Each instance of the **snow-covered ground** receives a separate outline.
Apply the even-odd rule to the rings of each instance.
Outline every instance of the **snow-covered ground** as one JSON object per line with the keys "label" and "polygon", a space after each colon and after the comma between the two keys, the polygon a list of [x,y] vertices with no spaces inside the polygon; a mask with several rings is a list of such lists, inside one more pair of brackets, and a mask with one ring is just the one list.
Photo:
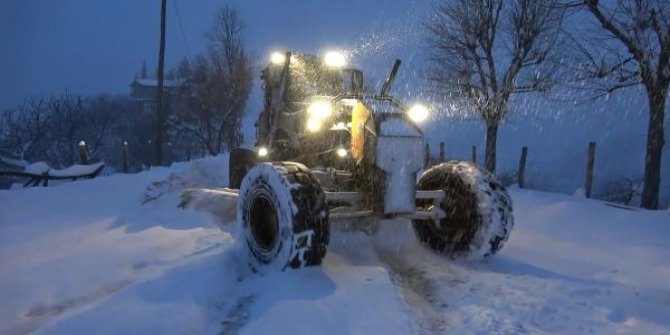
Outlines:
{"label": "snow-covered ground", "polygon": [[[179,164],[134,175],[117,175],[42,188],[0,191],[0,334],[44,333],[49,334],[199,334],[272,333],[379,334],[441,333],[457,334],[670,334],[670,215],[663,211],[654,212],[612,207],[601,202],[527,190],[510,190],[515,203],[516,227],[502,253],[482,263],[454,263],[421,248],[415,240],[407,221],[385,221],[375,236],[334,228],[330,248],[322,267],[261,276],[240,277],[232,248],[232,204],[223,202],[215,211],[205,200],[180,207],[185,189],[226,186],[226,156]],[[222,196],[224,202],[235,198]]]}

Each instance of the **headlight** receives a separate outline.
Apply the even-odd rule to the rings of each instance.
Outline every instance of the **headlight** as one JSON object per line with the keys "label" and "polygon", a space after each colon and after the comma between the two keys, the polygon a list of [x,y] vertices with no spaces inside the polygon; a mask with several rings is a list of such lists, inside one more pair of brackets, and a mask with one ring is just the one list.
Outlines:
{"label": "headlight", "polygon": [[428,108],[423,105],[419,104],[416,104],[409,109],[408,114],[409,118],[413,121],[417,123],[419,123],[427,119],[429,115],[429,113]]}
{"label": "headlight", "polygon": [[321,120],[316,118],[309,118],[306,125],[307,130],[311,132],[318,132],[321,128]]}
{"label": "headlight", "polygon": [[328,118],[332,112],[332,106],[329,102],[323,101],[317,101],[310,104],[308,108],[308,112],[311,117],[320,119],[321,120]]}
{"label": "headlight", "polygon": [[340,68],[346,65],[346,60],[343,54],[339,52],[332,51],[325,53],[325,57],[324,59],[326,66],[334,68]]}
{"label": "headlight", "polygon": [[266,157],[268,154],[268,149],[264,147],[260,147],[258,150],[258,156],[261,157]]}
{"label": "headlight", "polygon": [[272,64],[280,65],[285,63],[286,58],[285,54],[283,54],[279,52],[273,52],[271,55],[270,59]]}
{"label": "headlight", "polygon": [[347,156],[348,152],[347,150],[343,148],[338,148],[336,152],[339,157],[343,158]]}

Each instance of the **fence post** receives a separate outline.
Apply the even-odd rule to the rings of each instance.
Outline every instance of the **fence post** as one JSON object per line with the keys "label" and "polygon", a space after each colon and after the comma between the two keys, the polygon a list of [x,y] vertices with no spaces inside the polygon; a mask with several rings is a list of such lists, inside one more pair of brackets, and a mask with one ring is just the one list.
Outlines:
{"label": "fence post", "polygon": [[588,156],[586,172],[585,184],[584,189],[586,198],[590,198],[592,193],[593,179],[595,159],[596,143],[590,141],[588,149]]}
{"label": "fence post", "polygon": [[528,147],[523,145],[522,149],[521,156],[519,164],[518,176],[518,182],[519,188],[524,188],[525,186],[525,174],[527,157],[528,151]]}
{"label": "fence post", "polygon": [[476,164],[477,162],[477,147],[478,146],[474,145],[472,147],[472,162]]}
{"label": "fence post", "polygon": [[445,160],[445,144],[444,142],[440,142],[439,156],[440,162],[444,162]]}
{"label": "fence post", "polygon": [[83,140],[79,142],[79,146],[80,162],[83,165],[87,165],[90,163],[89,162],[86,145],[85,140],[84,142]]}
{"label": "fence post", "polygon": [[144,148],[144,154],[143,161],[144,165],[143,170],[148,169],[150,169],[152,161],[152,140],[148,140]]}
{"label": "fence post", "polygon": [[123,157],[123,171],[124,173],[128,173],[128,166],[129,168],[128,159],[129,153],[128,146],[128,142],[124,140],[123,145],[122,153]]}
{"label": "fence post", "polygon": [[425,144],[425,155],[424,164],[424,168],[426,168],[430,167],[431,163],[431,161],[430,150],[429,145],[427,141]]}
{"label": "fence post", "polygon": [[168,152],[164,153],[164,158],[167,162],[166,161],[166,166],[168,166],[173,163],[173,158],[172,145],[171,141],[168,141],[167,144],[167,151]]}

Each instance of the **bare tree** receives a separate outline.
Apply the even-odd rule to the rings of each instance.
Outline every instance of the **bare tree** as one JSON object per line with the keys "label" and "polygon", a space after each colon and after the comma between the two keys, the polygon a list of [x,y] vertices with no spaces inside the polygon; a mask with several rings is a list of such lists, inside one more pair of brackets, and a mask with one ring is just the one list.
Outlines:
{"label": "bare tree", "polygon": [[647,137],[644,183],[641,199],[641,206],[650,209],[657,209],[660,185],[662,149],[664,144],[664,118],[670,80],[670,0],[623,0],[609,1],[605,4],[597,0],[572,1],[571,6],[582,6],[601,27],[594,31],[585,29],[579,32],[580,37],[576,39],[579,49],[578,57],[583,55],[578,80],[590,80],[599,95],[609,94],[617,90],[642,84],[647,94],[649,106],[649,119]]}
{"label": "bare tree", "polygon": [[66,92],[58,96],[54,96],[49,99],[47,104],[48,112],[47,123],[49,128],[47,132],[47,138],[42,149],[44,157],[57,167],[66,167],[75,164],[78,160],[78,142],[84,139],[81,134],[84,128],[85,112],[84,99],[80,96],[75,97]]}
{"label": "bare tree", "polygon": [[116,119],[124,107],[119,105],[121,102],[106,95],[98,95],[98,96],[86,99],[86,107],[81,134],[82,139],[86,140],[88,150],[91,156],[97,158],[104,156],[109,156],[109,151],[116,151],[120,147],[119,142],[114,143],[114,126],[120,122]]}
{"label": "bare tree", "polygon": [[208,36],[210,43],[208,53],[197,57],[192,63],[182,62],[174,74],[184,83],[173,104],[174,116],[171,120],[171,124],[178,133],[188,134],[193,138],[197,138],[212,156],[224,150],[239,146],[242,142],[241,121],[252,84],[251,64],[245,51],[242,38],[243,24],[235,10],[227,6],[218,13],[213,29]]}
{"label": "bare tree", "polygon": [[[98,159],[105,159],[111,164],[118,154],[119,143],[114,143],[114,138],[122,134],[127,126],[124,122],[137,123],[142,117],[136,111],[131,110],[124,99],[107,97],[102,95],[92,98],[87,98],[71,95],[66,92],[46,99],[39,97],[30,98],[15,108],[0,113],[0,156],[13,160],[34,162],[45,161],[52,167],[67,167],[79,161],[78,148],[79,141],[84,140],[91,156]],[[128,117],[136,119],[127,122]]]}
{"label": "bare tree", "polygon": [[435,4],[436,17],[428,24],[429,34],[430,58],[434,66],[431,78],[443,92],[449,95],[467,99],[487,124],[485,165],[488,170],[494,172],[496,168],[496,146],[498,129],[501,121],[506,117],[511,96],[520,93],[544,91],[549,88],[558,66],[557,48],[565,9],[557,6],[557,0],[441,0]]}
{"label": "bare tree", "polygon": [[46,137],[48,109],[47,108],[47,101],[42,98],[35,97],[29,99],[15,108],[3,112],[0,118],[0,155],[9,158],[21,160],[27,160],[32,158],[39,149],[40,144],[43,143]]}

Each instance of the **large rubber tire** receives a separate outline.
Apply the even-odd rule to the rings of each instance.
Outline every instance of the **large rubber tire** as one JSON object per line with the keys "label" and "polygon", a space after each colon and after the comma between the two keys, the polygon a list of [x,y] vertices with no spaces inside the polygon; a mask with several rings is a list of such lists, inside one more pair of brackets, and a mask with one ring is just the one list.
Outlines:
{"label": "large rubber tire", "polygon": [[240,189],[242,181],[247,172],[256,164],[257,156],[256,152],[248,149],[238,148],[231,150],[229,156],[229,188],[236,189]]}
{"label": "large rubber tire", "polygon": [[255,165],[247,174],[243,180],[239,195],[237,213],[237,249],[241,254],[241,259],[255,272],[280,271],[291,268],[320,265],[326,254],[326,249],[329,242],[329,215],[325,194],[317,179],[308,168],[301,164],[290,162],[267,162]]}
{"label": "large rubber tire", "polygon": [[[492,255],[499,251],[507,240],[514,225],[512,210],[512,200],[502,185],[488,172],[469,162],[450,161],[435,166],[426,171],[420,178],[417,185],[417,190],[445,190],[446,198],[439,203],[439,207],[446,213],[446,217],[441,220],[439,226],[432,220],[413,220],[414,231],[423,244],[434,251],[445,254],[454,259],[463,259],[472,260],[484,258]],[[433,204],[431,200],[422,200],[417,202],[419,206],[427,211]]]}

